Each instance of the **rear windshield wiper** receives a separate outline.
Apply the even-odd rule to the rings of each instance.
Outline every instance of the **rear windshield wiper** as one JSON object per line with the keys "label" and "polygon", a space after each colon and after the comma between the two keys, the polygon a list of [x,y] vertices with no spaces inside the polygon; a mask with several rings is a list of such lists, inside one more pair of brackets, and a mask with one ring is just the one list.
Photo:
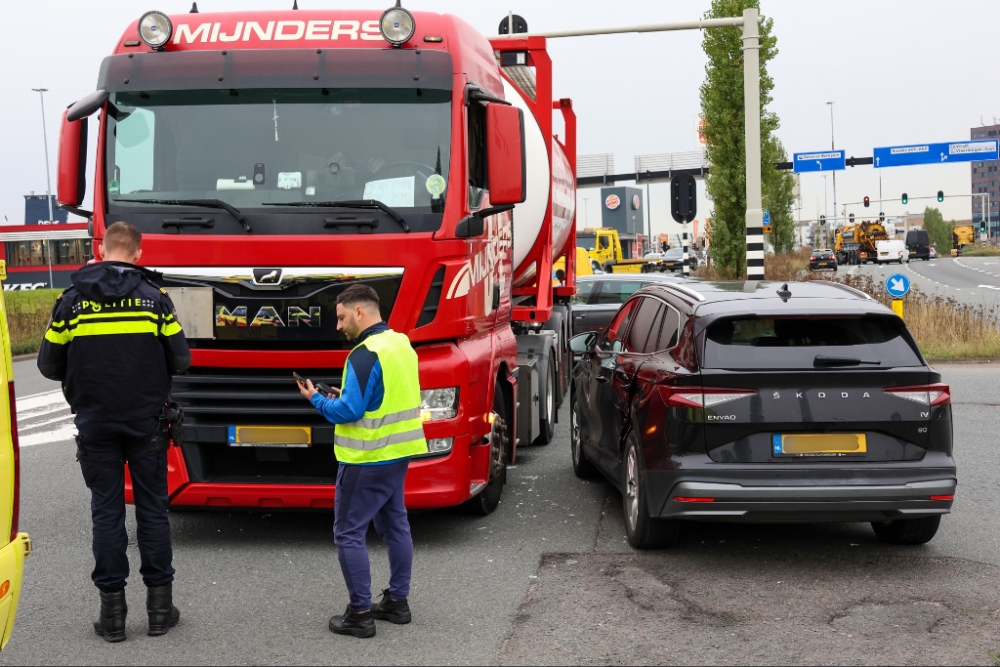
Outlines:
{"label": "rear windshield wiper", "polygon": [[377,209],[383,211],[395,220],[406,233],[410,232],[411,230],[400,213],[378,200],[368,199],[370,200],[357,200],[306,202],[286,202],[282,203],[266,202],[262,205],[271,206],[303,207],[322,208],[342,208],[365,209]]}
{"label": "rear windshield wiper", "polygon": [[141,203],[161,205],[186,206],[221,209],[226,211],[239,221],[247,233],[252,233],[252,230],[245,216],[237,209],[224,201],[217,199],[191,199],[187,200],[171,199],[120,199],[112,200],[116,202],[120,201],[134,203]]}
{"label": "rear windshield wiper", "polygon": [[835,357],[820,355],[814,357],[814,367],[828,367],[845,366],[868,365],[881,365],[881,361],[873,361],[861,360],[856,358],[840,357]]}

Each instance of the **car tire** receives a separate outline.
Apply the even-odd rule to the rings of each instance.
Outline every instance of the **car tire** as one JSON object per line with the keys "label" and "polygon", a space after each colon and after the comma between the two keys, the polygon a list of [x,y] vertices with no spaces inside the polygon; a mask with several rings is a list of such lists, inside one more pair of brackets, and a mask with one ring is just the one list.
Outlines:
{"label": "car tire", "polygon": [[872,522],[872,527],[877,537],[882,541],[890,544],[903,545],[921,545],[930,541],[935,535],[940,525],[941,515],[914,519],[907,519],[888,522]]}
{"label": "car tire", "polygon": [[678,540],[680,529],[680,521],[673,519],[661,519],[650,517],[644,490],[644,473],[638,448],[638,440],[632,431],[628,437],[623,459],[621,489],[627,539],[631,546],[638,549],[653,549],[673,546]]}
{"label": "car tire", "polygon": [[495,448],[491,448],[491,471],[490,478],[485,488],[478,494],[464,503],[462,507],[469,513],[478,516],[485,516],[491,514],[499,505],[507,476],[507,463],[510,457],[510,440],[507,428],[507,418],[506,403],[504,399],[500,383],[498,379],[495,384],[494,411],[497,415],[494,425],[494,442]]}
{"label": "car tire", "polygon": [[572,465],[574,473],[579,479],[595,479],[599,473],[596,467],[585,455],[582,448],[582,433],[580,424],[579,407],[575,391],[571,391],[571,404],[570,408],[571,414],[571,424],[570,428]]}

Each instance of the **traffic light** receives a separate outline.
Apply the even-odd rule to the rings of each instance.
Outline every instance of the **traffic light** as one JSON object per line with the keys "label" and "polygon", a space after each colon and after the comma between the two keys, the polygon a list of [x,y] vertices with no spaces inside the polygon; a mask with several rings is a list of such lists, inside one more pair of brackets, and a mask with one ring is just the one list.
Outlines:
{"label": "traffic light", "polygon": [[819,218],[819,224],[824,227],[826,223],[826,219],[825,215],[820,215]]}
{"label": "traffic light", "polygon": [[937,193],[937,201],[940,202],[944,202],[944,195],[943,191],[939,190]]}
{"label": "traffic light", "polygon": [[986,224],[985,220],[981,220],[980,225],[980,233],[986,233]]}
{"label": "traffic light", "polygon": [[864,207],[866,207],[866,208],[870,206],[870,200],[868,196],[865,196],[863,200]]}
{"label": "traffic light", "polygon": [[855,215],[852,213],[850,213],[849,216],[849,223],[852,224],[853,224],[855,219]]}
{"label": "traffic light", "polygon": [[903,192],[902,196],[901,201],[904,205],[908,204],[908,194]]}

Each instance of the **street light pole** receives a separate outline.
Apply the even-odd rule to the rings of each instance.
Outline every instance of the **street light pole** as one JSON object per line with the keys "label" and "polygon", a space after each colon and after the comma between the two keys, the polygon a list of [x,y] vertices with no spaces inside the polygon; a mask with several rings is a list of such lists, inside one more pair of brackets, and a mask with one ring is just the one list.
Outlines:
{"label": "street light pole", "polygon": [[589,229],[589,215],[587,202],[588,202],[589,197],[583,197],[584,204],[585,218],[585,227]]}
{"label": "street light pole", "polygon": [[[835,151],[834,129],[833,100],[826,103],[830,107],[831,129],[831,149]],[[834,171],[832,176],[833,196],[833,207],[835,219],[836,220],[837,205],[836,188],[836,171]]]}
{"label": "street light pole", "polygon": [[44,92],[48,92],[46,88],[32,89],[32,90],[39,93],[40,97],[42,116],[43,136],[45,156],[47,187],[46,191],[49,214],[49,222],[54,222],[54,214],[52,202],[50,174],[48,146],[47,145],[47,136],[44,105]]}

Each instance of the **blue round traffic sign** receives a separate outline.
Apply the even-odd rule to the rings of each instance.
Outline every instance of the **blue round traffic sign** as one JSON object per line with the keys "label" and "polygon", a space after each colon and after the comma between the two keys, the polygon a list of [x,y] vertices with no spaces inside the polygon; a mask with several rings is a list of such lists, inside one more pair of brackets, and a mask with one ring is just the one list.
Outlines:
{"label": "blue round traffic sign", "polygon": [[889,276],[886,280],[885,286],[889,295],[894,298],[901,298],[907,294],[910,289],[910,282],[906,275],[900,273],[896,273]]}

